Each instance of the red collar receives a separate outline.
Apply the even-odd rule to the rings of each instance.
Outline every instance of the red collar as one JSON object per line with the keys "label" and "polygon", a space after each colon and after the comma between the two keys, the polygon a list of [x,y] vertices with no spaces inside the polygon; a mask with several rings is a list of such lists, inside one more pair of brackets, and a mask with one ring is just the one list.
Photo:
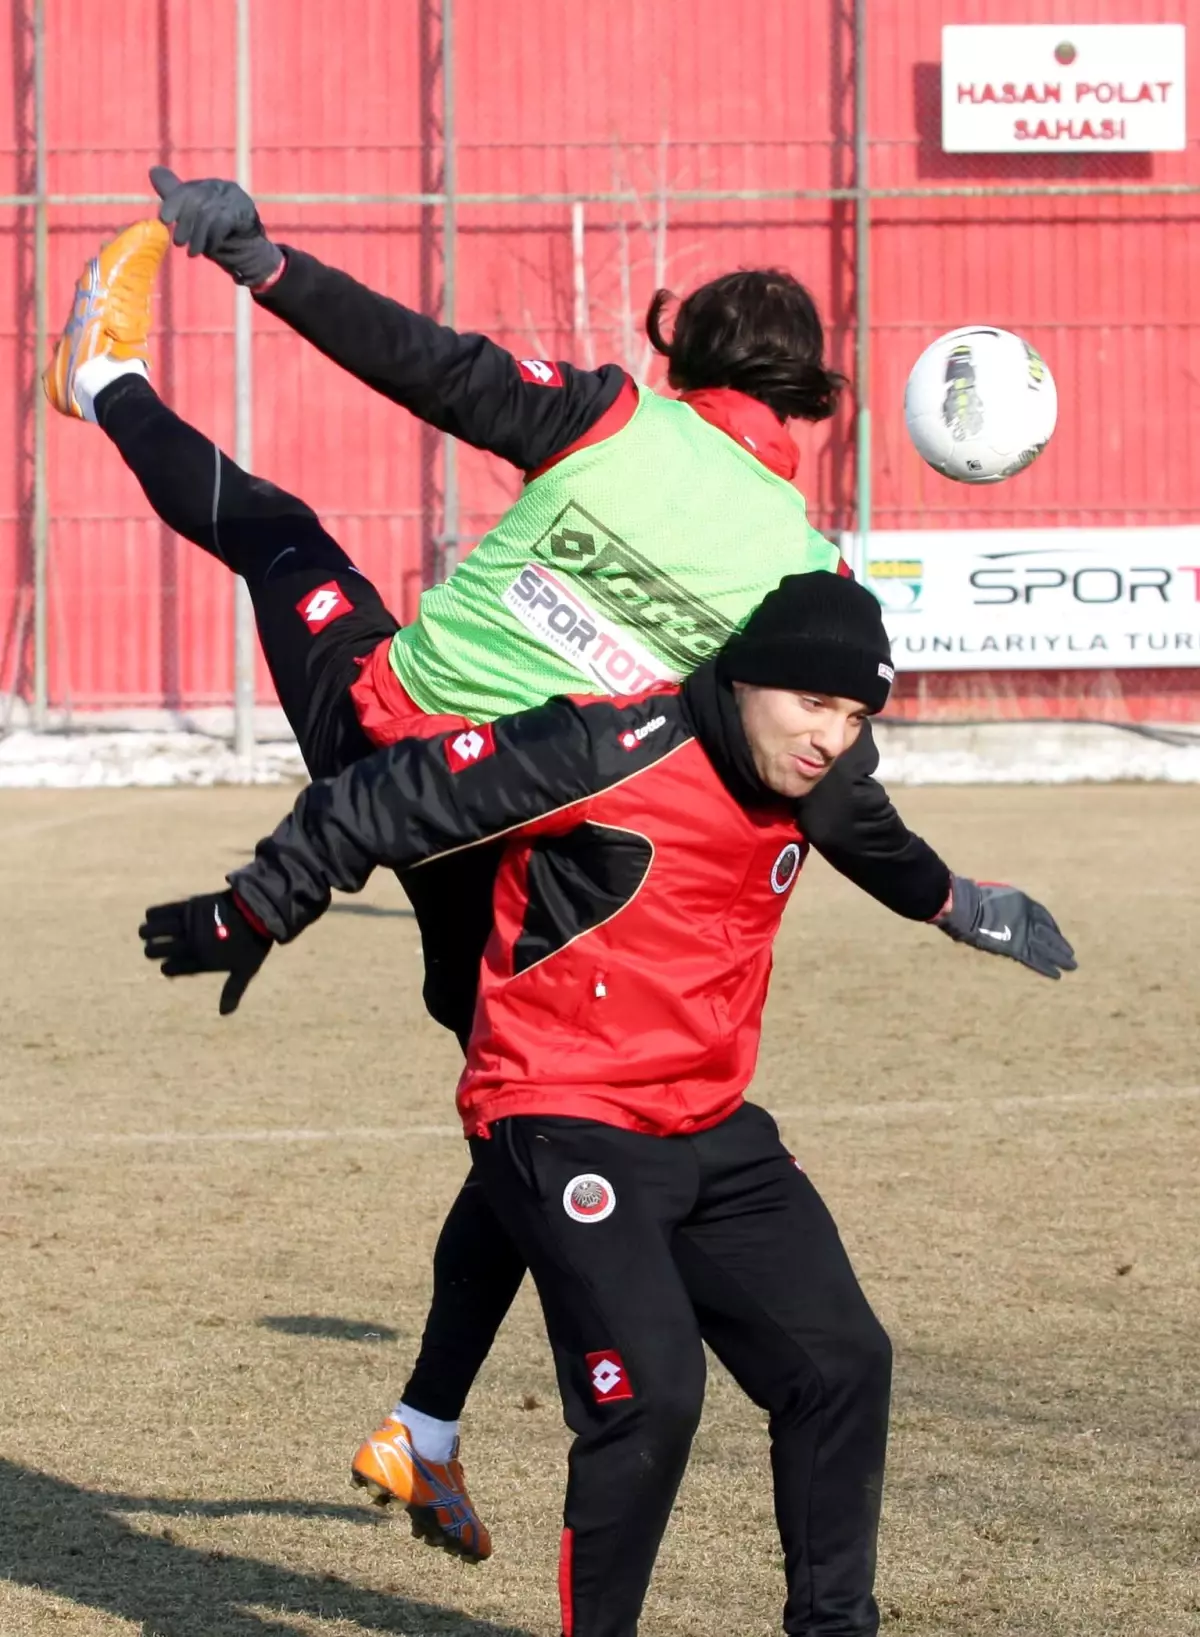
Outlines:
{"label": "red collar", "polygon": [[707,388],[683,393],[680,397],[704,419],[750,450],[770,471],[790,482],[795,476],[799,463],[799,449],[781,422],[765,404],[735,389],[725,388]]}

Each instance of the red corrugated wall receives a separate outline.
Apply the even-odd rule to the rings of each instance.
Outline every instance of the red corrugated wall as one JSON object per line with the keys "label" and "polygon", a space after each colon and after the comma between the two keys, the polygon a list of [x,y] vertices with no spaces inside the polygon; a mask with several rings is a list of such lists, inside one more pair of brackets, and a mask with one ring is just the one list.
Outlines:
{"label": "red corrugated wall", "polygon": [[[966,198],[882,202],[873,211],[874,419],[875,523],[879,528],[1105,526],[1193,523],[1200,508],[1200,333],[1193,294],[1200,244],[1195,197],[1097,195],[1085,198]],[[1092,23],[1185,22],[1190,24],[1188,80],[1200,86],[1200,7],[1191,0],[878,0],[871,0],[871,181],[876,187],[1200,182],[1200,153],[1193,139],[1184,153],[1093,155],[950,155],[940,148],[940,30],[944,23]],[[945,482],[914,457],[899,409],[911,360],[938,332],[980,320],[1017,330],[1031,339],[1051,363],[1059,389],[1060,417],[1054,440],[1044,457],[1016,481],[976,490]],[[1200,673],[1195,670],[911,675],[902,679],[891,712],[923,717],[1004,714],[1188,720],[1200,719]]]}
{"label": "red corrugated wall", "polygon": [[[853,212],[848,205],[740,202],[672,204],[662,236],[654,189],[844,186],[852,182],[851,47],[844,0],[769,0],[734,8],[707,0],[610,0],[602,7],[564,6],[561,0],[459,0],[455,8],[459,187],[464,193],[634,189],[637,204],[586,206],[587,324],[575,325],[570,210],[565,204],[465,205],[459,212],[458,321],[539,354],[644,361],[635,326],[660,268],[681,289],[729,265],[780,261],[811,283],[829,320],[834,358],[849,371],[853,347]],[[1200,489],[1193,451],[1200,428],[1195,327],[1186,277],[1196,229],[1192,199],[898,201],[876,205],[873,241],[876,524],[881,527],[1192,522]],[[51,417],[51,696],[78,707],[217,703],[230,697],[231,601],[224,572],[163,532],[101,434]],[[430,186],[426,75],[435,7],[408,0],[256,0],[252,8],[254,181],[257,192],[414,190]],[[184,175],[231,172],[234,110],[232,0],[107,0],[104,29],[94,28],[92,0],[47,0],[50,192],[138,191],[149,163],[165,159]],[[258,470],[305,495],[406,617],[419,589],[423,532],[422,435],[409,418],[342,376],[268,316],[256,313],[254,446]],[[937,66],[943,21],[1200,21],[1200,0],[956,0],[870,0],[872,167],[875,184],[1200,179],[1196,154],[1086,158],[953,158],[939,153]],[[1018,327],[1044,347],[1058,377],[1063,414],[1053,447],[1031,472],[997,490],[967,493],[928,474],[905,442],[901,410],[902,383],[915,352],[940,329],[979,319]],[[28,682],[28,653],[14,649],[27,566],[31,212],[0,209],[0,441],[13,458],[0,463],[0,692],[15,672]],[[155,379],[171,403],[229,447],[233,441],[231,287],[215,269],[173,256],[164,284]],[[433,304],[440,281],[438,221],[420,208],[265,207],[270,229],[411,302]],[[852,522],[852,404],[832,425],[805,435],[801,481],[819,524],[833,531]],[[102,234],[134,214],[130,207],[53,206],[50,248],[51,319],[65,318],[76,270]],[[27,189],[32,162],[18,28],[0,41],[0,191]],[[1114,684],[1079,672],[1033,686],[1036,698],[1131,691],[1135,711],[1189,714],[1191,678],[1164,673]],[[514,492],[513,474],[467,450],[461,462],[464,529],[476,535]],[[959,682],[924,683],[924,709]]]}

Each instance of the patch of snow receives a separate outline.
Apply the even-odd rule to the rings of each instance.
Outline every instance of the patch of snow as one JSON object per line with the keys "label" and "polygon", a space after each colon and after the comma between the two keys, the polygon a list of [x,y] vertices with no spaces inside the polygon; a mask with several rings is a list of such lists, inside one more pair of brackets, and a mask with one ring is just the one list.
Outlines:
{"label": "patch of snow", "polygon": [[249,762],[235,755],[228,738],[197,732],[175,731],[102,731],[38,733],[21,728],[0,739],[0,788],[103,788],[233,784],[271,784],[301,781],[307,776],[295,740],[272,740],[258,743]]}

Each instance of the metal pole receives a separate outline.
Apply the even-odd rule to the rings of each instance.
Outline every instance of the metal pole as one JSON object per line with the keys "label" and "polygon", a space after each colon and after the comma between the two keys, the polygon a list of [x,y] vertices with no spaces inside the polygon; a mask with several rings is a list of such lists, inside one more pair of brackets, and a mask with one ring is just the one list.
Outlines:
{"label": "metal pole", "polygon": [[[456,113],[453,19],[453,0],[442,0],[441,30],[442,128],[443,152],[443,285],[442,322],[453,328],[456,321],[457,201]],[[441,578],[445,579],[457,563],[460,535],[457,447],[455,439],[448,434],[443,437],[443,505]]]}
{"label": "metal pole", "polygon": [[[1099,178],[1087,184],[985,185],[925,186],[870,188],[863,190],[870,201],[919,200],[1039,199],[1132,197],[1147,198],[1193,198],[1200,194],[1200,183],[1123,183]],[[839,188],[668,189],[662,196],[668,203],[782,203],[855,201],[861,191],[855,187]],[[455,197],[458,206],[569,206],[576,203],[641,206],[645,198],[635,191],[618,189],[580,192],[458,192]],[[256,198],[259,205],[315,206],[441,206],[446,202],[443,192],[330,193],[308,192],[260,193]],[[125,205],[140,209],[154,208],[157,202],[145,193],[48,193],[47,206]],[[10,209],[35,207],[36,192],[24,193],[0,193],[0,208]]]}
{"label": "metal pole", "polygon": [[869,139],[867,37],[867,0],[854,0],[855,159],[855,251],[856,331],[855,383],[858,408],[856,432],[856,473],[857,577],[865,581],[872,519],[871,455],[871,352]]}
{"label": "metal pole", "polygon": [[[256,654],[253,606],[244,580],[235,580],[234,607],[234,752],[248,762],[253,758]],[[253,457],[252,394],[253,305],[249,290],[238,286],[234,298],[235,417],[235,459],[244,470],[251,470]],[[236,0],[236,81],[235,170],[237,182],[249,192],[251,188],[250,81],[250,0]]]}
{"label": "metal pole", "polygon": [[[32,544],[33,550],[33,724],[39,730],[46,726],[48,711],[48,548],[47,402],[39,382],[35,380],[33,393],[34,449]],[[34,119],[35,123],[35,245],[34,262],[35,370],[40,370],[45,362],[48,334],[48,234],[44,0],[33,0]]]}
{"label": "metal pole", "polygon": [[583,360],[588,369],[596,367],[590,326],[586,271],[585,206],[582,201],[577,201],[571,206],[573,281],[573,323],[575,356]]}

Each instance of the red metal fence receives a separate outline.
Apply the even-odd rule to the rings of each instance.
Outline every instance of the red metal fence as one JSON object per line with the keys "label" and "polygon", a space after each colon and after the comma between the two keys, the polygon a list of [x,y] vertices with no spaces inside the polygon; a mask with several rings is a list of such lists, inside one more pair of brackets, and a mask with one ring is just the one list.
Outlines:
{"label": "red metal fence", "polygon": [[[873,197],[871,205],[874,526],[881,528],[1192,523],[1200,500],[1200,346],[1188,283],[1197,244],[1197,194],[1110,193],[1106,186],[1200,185],[1199,153],[1064,158],[943,155],[939,141],[939,30],[944,21],[1200,21],[1200,0],[868,0],[872,188],[958,190],[1066,183],[1100,190],[1083,197]],[[683,289],[729,265],[782,262],[807,279],[829,320],[833,358],[852,373],[855,317],[854,200],[794,197],[854,187],[853,0],[767,0],[733,8],[706,0],[613,0],[594,8],[552,0],[455,0],[453,123],[457,155],[455,319],[538,355],[620,360],[655,377],[640,337],[640,312],[657,281]],[[163,531],[99,432],[51,417],[46,435],[48,699],[75,708],[226,703],[232,694],[231,594],[224,572]],[[253,184],[258,195],[441,193],[438,0],[251,0]],[[98,28],[91,0],[45,0],[47,195],[140,194],[148,165],[164,160],[183,174],[231,174],[234,158],[234,0],[108,0]],[[410,419],[340,374],[267,315],[254,315],[254,465],[313,504],[406,618],[440,530],[438,448]],[[906,442],[901,409],[904,377],[918,350],[939,331],[977,319],[1017,328],[1041,346],[1059,380],[1062,420],[1050,452],[1026,475],[991,491],[963,491],[925,470]],[[33,204],[5,204],[0,213],[0,461],[0,694],[32,689],[36,224]],[[438,310],[447,244],[443,208],[432,204],[282,203],[262,207],[271,230],[409,302]],[[164,280],[154,380],[179,412],[233,447],[232,290],[215,269],[174,256]],[[907,680],[900,708],[981,709],[1001,691],[1014,709],[1194,716],[1195,672],[1027,678],[1003,689],[986,678]],[[35,0],[16,0],[16,25],[0,39],[0,194],[27,199],[37,187],[28,28]],[[800,480],[821,527],[854,527],[853,404],[830,426],[805,435]],[[65,316],[77,269],[104,233],[137,213],[136,205],[50,203],[47,278],[52,328]],[[462,452],[460,531],[467,545],[514,493],[515,477],[493,460]]]}

